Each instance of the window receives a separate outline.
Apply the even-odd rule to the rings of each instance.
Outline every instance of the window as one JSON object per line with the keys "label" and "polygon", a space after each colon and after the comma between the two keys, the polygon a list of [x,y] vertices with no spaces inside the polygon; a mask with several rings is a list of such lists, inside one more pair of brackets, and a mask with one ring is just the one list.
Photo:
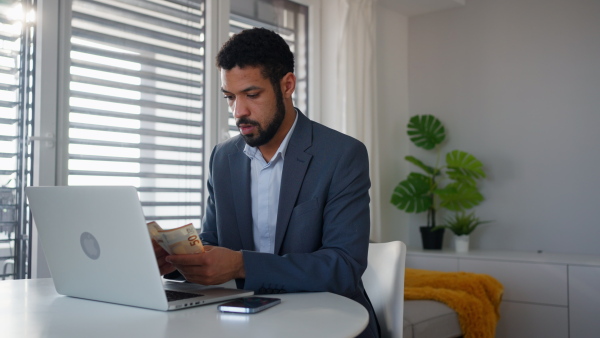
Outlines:
{"label": "window", "polygon": [[34,7],[31,1],[15,1],[0,1],[0,199],[0,279],[25,278],[29,277],[29,243],[30,225],[24,195],[24,188],[30,181],[30,160],[31,148],[27,141],[27,137],[30,133],[32,112],[33,64]]}
{"label": "window", "polygon": [[71,25],[68,169],[68,185],[132,185],[138,188],[147,220],[157,220],[163,228],[170,228],[190,223],[199,228],[203,210],[204,106],[205,5],[203,0],[142,1],[130,0],[73,0]]}
{"label": "window", "polygon": [[[294,95],[294,105],[304,113],[308,114],[308,10],[308,6],[302,5],[292,1],[284,0],[232,0],[230,18],[230,36],[244,29],[255,27],[264,27],[278,33],[289,45],[291,50],[295,57],[295,74],[297,78],[296,89]],[[229,113],[229,133],[231,137],[239,134],[232,112]]]}

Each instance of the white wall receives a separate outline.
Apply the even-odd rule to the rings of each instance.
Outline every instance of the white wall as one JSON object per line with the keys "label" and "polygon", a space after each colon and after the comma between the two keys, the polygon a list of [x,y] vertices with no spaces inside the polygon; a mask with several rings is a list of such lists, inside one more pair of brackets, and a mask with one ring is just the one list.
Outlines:
{"label": "white wall", "polygon": [[408,105],[408,53],[406,48],[408,40],[408,19],[404,16],[388,7],[379,5],[376,13],[377,83],[377,98],[379,131],[380,187],[381,236],[380,240],[399,240],[406,241],[409,233],[408,218],[407,214],[395,208],[389,201],[395,185],[408,173],[408,163],[402,159],[408,154],[409,148],[403,133],[409,116]]}
{"label": "white wall", "polygon": [[311,115],[311,118],[331,128],[341,131],[343,130],[343,121],[340,117],[339,108],[340,101],[337,97],[337,89],[336,87],[338,54],[339,42],[343,25],[343,2],[338,0],[321,1],[320,59],[321,78],[319,84],[321,96],[321,111]]}
{"label": "white wall", "polygon": [[[398,210],[388,202],[394,187],[403,175],[407,174],[408,166],[402,158],[408,154],[408,145],[397,135],[408,120],[408,76],[407,69],[408,55],[406,47],[408,39],[408,19],[397,11],[385,5],[378,4],[375,11],[376,23],[377,101],[379,116],[378,126],[379,131],[380,183],[379,196],[380,208],[371,210],[379,213],[382,228],[380,232],[375,230],[375,240],[403,239],[408,237],[408,215]],[[332,128],[343,131],[343,120],[340,116],[339,106],[342,102],[337,96],[337,71],[339,46],[345,6],[345,0],[329,0],[321,2],[321,47],[320,51],[321,65],[320,91],[321,97],[321,112],[310,117]]]}
{"label": "white wall", "polygon": [[[600,160],[600,0],[469,0],[464,7],[410,18],[408,28],[408,61],[410,114],[435,114],[445,123],[449,140],[445,150],[460,149],[470,152],[484,162],[489,176],[481,185],[486,201],[475,209],[481,218],[496,221],[475,231],[472,247],[488,249],[541,250],[545,251],[600,254],[599,178]],[[384,123],[381,144],[385,144],[388,137],[384,131],[396,130],[404,148],[409,141],[404,132],[406,117],[388,110],[380,120]],[[410,219],[410,245],[419,247],[418,225],[424,221],[424,215],[412,215]],[[399,151],[388,149],[390,156],[397,156],[396,160],[388,159],[388,165],[401,167]],[[422,154],[411,146],[410,151],[416,155]],[[384,45],[378,53],[388,53]]]}

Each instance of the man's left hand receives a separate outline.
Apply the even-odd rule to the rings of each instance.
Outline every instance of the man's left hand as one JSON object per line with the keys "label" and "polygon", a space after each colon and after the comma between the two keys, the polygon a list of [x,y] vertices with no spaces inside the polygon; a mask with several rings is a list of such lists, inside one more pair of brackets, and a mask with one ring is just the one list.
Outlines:
{"label": "man's left hand", "polygon": [[172,255],[166,257],[166,261],[170,263],[181,272],[187,281],[204,285],[215,285],[224,283],[232,279],[239,278],[245,278],[245,273],[242,252],[220,247],[204,245],[205,253]]}

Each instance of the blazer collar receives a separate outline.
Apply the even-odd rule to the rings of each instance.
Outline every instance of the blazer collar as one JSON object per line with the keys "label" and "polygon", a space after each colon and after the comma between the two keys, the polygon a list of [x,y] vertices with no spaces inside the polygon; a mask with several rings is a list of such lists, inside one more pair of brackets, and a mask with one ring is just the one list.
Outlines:
{"label": "blazer collar", "polygon": [[240,234],[243,249],[248,250],[255,250],[254,246],[252,226],[251,195],[250,185],[251,181],[250,160],[243,152],[245,143],[242,137],[238,135],[238,139],[235,144],[238,150],[229,154],[229,162],[232,194],[234,201],[235,213]]}
{"label": "blazer collar", "polygon": [[289,142],[284,163],[281,181],[281,187],[279,199],[278,214],[276,226],[276,233],[274,249],[275,254],[278,254],[281,248],[293,209],[296,204],[299,192],[310,162],[313,156],[306,152],[312,145],[312,124],[310,120],[297,109],[298,117],[297,124]]}
{"label": "blazer collar", "polygon": [[[306,152],[312,145],[312,122],[297,109],[298,121],[289,141],[286,153],[282,175],[276,229],[274,252],[278,254],[284,239],[288,224],[309,164],[313,156]],[[232,187],[235,192],[234,202],[237,221],[243,246],[246,250],[255,250],[253,241],[250,182],[250,160],[243,152],[245,145],[244,139],[240,136],[236,143],[237,150],[229,155],[230,170]]]}

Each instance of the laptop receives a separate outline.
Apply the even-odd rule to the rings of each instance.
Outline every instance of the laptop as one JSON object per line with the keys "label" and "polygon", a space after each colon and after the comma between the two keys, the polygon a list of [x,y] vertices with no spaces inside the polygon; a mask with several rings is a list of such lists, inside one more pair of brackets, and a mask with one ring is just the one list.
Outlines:
{"label": "laptop", "polygon": [[58,186],[54,187],[27,187],[25,191],[42,246],[57,292],[63,295],[86,299],[165,311],[174,310],[252,295],[253,291],[217,286],[203,286],[191,283],[170,282],[161,277],[158,268],[146,222],[136,188],[129,186]]}

